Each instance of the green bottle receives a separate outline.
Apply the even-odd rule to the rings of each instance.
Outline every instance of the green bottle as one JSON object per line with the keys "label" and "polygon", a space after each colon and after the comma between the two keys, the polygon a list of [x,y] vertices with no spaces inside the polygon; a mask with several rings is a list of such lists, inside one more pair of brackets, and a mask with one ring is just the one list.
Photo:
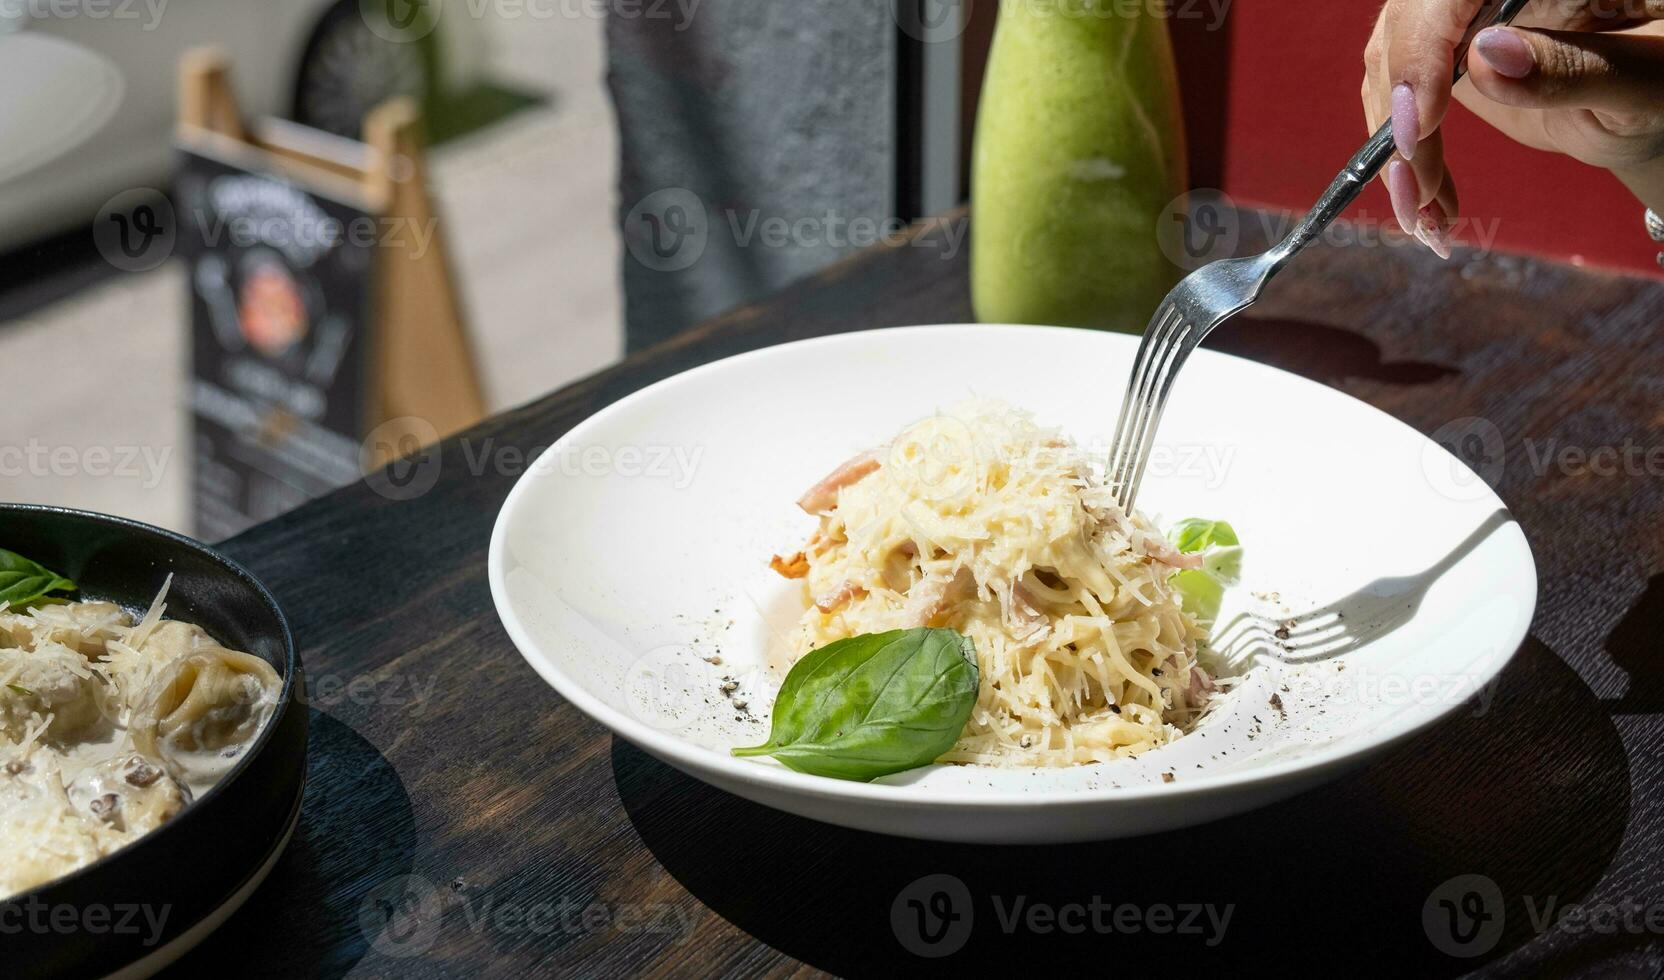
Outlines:
{"label": "green bottle", "polygon": [[973,156],[971,285],[974,311],[980,321],[1080,326],[1140,332],[1182,270],[1165,258],[1155,232],[1164,212],[1185,190],[1186,157],[1176,73],[1165,20],[1147,4],[1112,0],[1004,0],[1000,9],[978,114]]}

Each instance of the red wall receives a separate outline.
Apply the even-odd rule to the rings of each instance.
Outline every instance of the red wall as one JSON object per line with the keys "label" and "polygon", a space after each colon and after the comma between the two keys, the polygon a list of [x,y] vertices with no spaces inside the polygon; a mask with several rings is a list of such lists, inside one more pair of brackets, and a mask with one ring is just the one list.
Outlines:
{"label": "red wall", "polygon": [[[1205,13],[1221,2],[1231,3],[1222,29],[1207,31],[1212,14],[1186,19],[1187,0],[1175,0],[1173,28],[1183,82],[1195,186],[1218,187],[1238,200],[1304,211],[1367,136],[1359,95],[1362,73],[1362,52],[1380,6],[1378,0],[1196,0],[1189,9]],[[1493,235],[1496,249],[1551,255],[1575,261],[1659,274],[1657,247],[1643,231],[1642,207],[1610,173],[1512,143],[1459,105],[1445,123],[1445,141],[1464,216],[1474,223],[1458,228],[1458,237],[1471,244]],[[1354,206],[1349,216],[1395,225],[1388,196],[1377,181]]]}

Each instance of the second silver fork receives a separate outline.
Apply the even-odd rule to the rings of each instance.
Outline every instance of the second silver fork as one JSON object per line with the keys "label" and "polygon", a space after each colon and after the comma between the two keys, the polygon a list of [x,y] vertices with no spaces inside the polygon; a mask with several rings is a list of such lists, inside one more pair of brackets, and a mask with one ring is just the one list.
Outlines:
{"label": "second silver fork", "polygon": [[[1175,377],[1191,353],[1212,330],[1256,301],[1266,285],[1291,259],[1321,235],[1389,161],[1395,149],[1390,119],[1362,146],[1294,230],[1275,247],[1260,255],[1213,262],[1191,273],[1170,292],[1145,330],[1124,397],[1109,461],[1108,474],[1121,508],[1130,515]],[[1509,23],[1530,0],[1492,0],[1475,18],[1455,53],[1455,79],[1459,81],[1466,72],[1466,52],[1474,36],[1486,27]]]}

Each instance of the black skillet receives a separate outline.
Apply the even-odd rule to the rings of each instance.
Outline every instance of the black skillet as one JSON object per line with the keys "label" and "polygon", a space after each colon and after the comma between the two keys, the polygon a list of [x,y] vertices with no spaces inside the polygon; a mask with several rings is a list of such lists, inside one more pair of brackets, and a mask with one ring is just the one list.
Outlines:
{"label": "black skillet", "polygon": [[31,892],[0,901],[0,973],[7,977],[146,976],[183,954],[240,904],[278,857],[297,819],[304,781],[307,723],[302,670],[285,617],[268,591],[245,570],[198,541],[125,519],[53,507],[0,503],[0,547],[22,554],[78,582],[78,599],[113,601],[141,616],[171,572],[166,616],[198,624],[224,646],[258,655],[274,665],[284,683],[275,715],[227,778],[168,823],[128,847]]}

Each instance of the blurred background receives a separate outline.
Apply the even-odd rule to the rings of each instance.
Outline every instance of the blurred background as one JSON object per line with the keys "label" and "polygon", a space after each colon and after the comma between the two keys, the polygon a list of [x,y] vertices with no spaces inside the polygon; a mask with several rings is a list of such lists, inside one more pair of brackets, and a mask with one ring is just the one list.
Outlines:
{"label": "blurred background", "polygon": [[[58,5],[11,21],[15,38],[0,35],[0,63],[10,42],[31,35],[72,42],[110,73],[101,90],[64,99],[114,98],[119,106],[90,136],[52,133],[53,111],[5,114],[4,144],[74,142],[59,156],[0,182],[0,359],[13,367],[0,443],[23,453],[0,454],[0,498],[90,508],[191,531],[193,468],[189,399],[191,312],[187,262],[172,254],[154,268],[129,271],[103,254],[92,231],[102,208],[138,188],[170,192],[175,174],[176,64],[188,49],[210,43],[225,52],[244,114],[282,116],[356,138],[364,114],[388,95],[409,94],[421,99],[431,149],[428,174],[490,410],[512,406],[617,360],[623,345],[616,220],[617,128],[605,87],[605,18],[552,9],[555,15],[456,4],[421,43],[392,42],[369,28],[374,8],[325,0],[154,0],[129,7]],[[7,91],[53,102],[53,87],[38,75]],[[89,74],[72,61],[63,72],[71,79]]]}
{"label": "blurred background", "polygon": [[[977,111],[1000,13],[996,0],[846,0],[809,4],[720,0],[14,0],[0,17],[0,351],[8,409],[0,418],[0,499],[94,508],[217,539],[288,508],[455,424],[400,429],[388,446],[376,441],[394,412],[374,391],[388,371],[406,371],[405,387],[466,375],[445,419],[466,421],[535,398],[873,244],[897,240],[908,222],[954,210],[970,197]],[[1376,0],[1294,5],[1276,0],[1148,0],[1155,19],[1171,37],[1188,152],[1183,184],[1274,212],[1307,206],[1365,135],[1357,95],[1361,51],[1377,10]],[[1609,175],[1511,145],[1460,110],[1446,131],[1454,171],[1487,175],[1464,184],[1465,241],[1471,248],[1534,252],[1651,275],[1658,271],[1634,201]],[[366,114],[398,96],[413,100],[427,138],[423,154],[384,169],[430,204],[444,262],[405,266],[409,243],[374,244],[309,287],[310,259],[266,241],[225,246],[183,201],[181,188],[221,207],[235,198],[237,173],[373,213],[388,203],[344,178],[380,166],[361,140]],[[221,170],[181,162],[180,61],[206,45],[221,53],[246,135],[194,142]],[[359,374],[339,392],[317,376],[329,328],[356,330]],[[1377,226],[1392,210],[1377,188],[1353,209],[1360,226]],[[427,344],[453,325],[465,354]],[[418,298],[392,302],[376,288],[391,281]],[[322,407],[332,398],[352,402],[343,422]],[[301,460],[306,452],[346,454],[324,466]],[[277,251],[282,269],[252,259]],[[447,315],[426,317],[429,294]]]}

